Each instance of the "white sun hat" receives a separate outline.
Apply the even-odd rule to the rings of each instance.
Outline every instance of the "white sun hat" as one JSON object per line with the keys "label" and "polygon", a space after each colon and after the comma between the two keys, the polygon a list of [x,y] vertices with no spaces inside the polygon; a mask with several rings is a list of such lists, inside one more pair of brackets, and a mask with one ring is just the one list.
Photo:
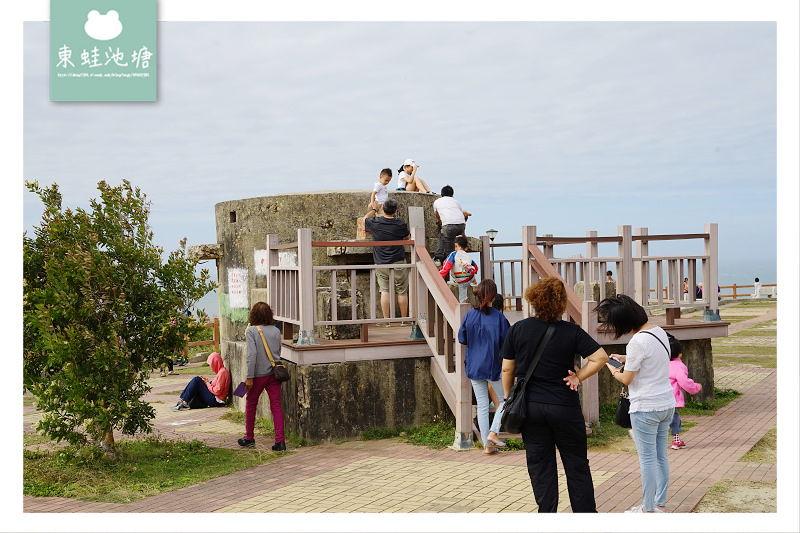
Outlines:
{"label": "white sun hat", "polygon": [[403,166],[409,165],[412,166],[421,166],[412,159],[406,159],[403,164]]}

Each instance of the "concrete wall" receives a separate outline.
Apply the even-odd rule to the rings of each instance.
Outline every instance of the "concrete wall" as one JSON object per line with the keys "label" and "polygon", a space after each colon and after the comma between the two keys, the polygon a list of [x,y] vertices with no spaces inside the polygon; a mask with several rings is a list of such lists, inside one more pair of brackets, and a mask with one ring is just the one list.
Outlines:
{"label": "concrete wall", "polygon": [[[412,427],[435,421],[453,421],[453,415],[430,375],[430,357],[322,364],[299,366],[285,360],[291,379],[282,385],[282,406],[287,432],[314,440],[332,440],[359,437],[362,431],[375,427]],[[245,342],[228,342],[226,347],[227,357],[224,362],[229,369],[235,386],[246,378]],[[267,393],[261,393],[256,417],[272,419]],[[241,411],[245,411],[245,398],[233,397],[233,405]]]}
{"label": "concrete wall", "polygon": [[[689,369],[689,377],[696,382],[701,384],[703,389],[692,398],[699,402],[714,400],[714,380],[713,363],[710,339],[699,339],[695,340],[681,340],[684,352],[682,359]],[[622,388],[622,384],[615,380],[607,369],[602,369],[598,374],[599,398],[601,403],[616,403],[620,392]],[[625,354],[626,345],[607,345],[603,346],[608,354]],[[689,399],[689,394],[684,391],[684,398]]]}

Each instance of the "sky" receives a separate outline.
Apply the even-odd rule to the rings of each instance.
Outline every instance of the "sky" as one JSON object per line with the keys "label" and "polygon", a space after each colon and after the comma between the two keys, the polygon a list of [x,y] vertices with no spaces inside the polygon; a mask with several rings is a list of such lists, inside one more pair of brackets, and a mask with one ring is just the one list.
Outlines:
{"label": "sky", "polygon": [[[154,103],[49,102],[48,23],[29,22],[24,27],[24,176],[44,184],[59,183],[66,206],[85,205],[97,195],[96,182],[128,179],[152,200],[152,223],[158,244],[171,251],[184,236],[190,244],[216,243],[214,205],[221,201],[292,192],[343,189],[371,189],[381,168],[397,169],[407,157],[420,162],[419,173],[436,192],[449,183],[464,208],[473,213],[466,232],[478,237],[491,227],[500,231],[496,242],[520,242],[522,225],[536,225],[538,233],[580,237],[592,229],[604,236],[616,235],[619,224],[649,228],[650,233],[701,233],[707,221],[720,224],[720,285],[777,282],[776,27],[775,22],[161,22],[158,31],[158,101]],[[23,192],[25,230],[39,222],[42,204],[33,193]],[[651,245],[651,253],[702,254],[702,240],[675,247]],[[583,251],[561,247],[556,255],[566,256]],[[209,297],[210,313],[216,315],[216,298]]]}
{"label": "sky", "polygon": [[[397,169],[406,157],[421,163],[419,173],[436,192],[447,183],[470,213],[467,234],[478,237],[491,228],[499,230],[497,242],[520,242],[522,225],[535,225],[539,235],[582,236],[590,229],[611,237],[622,224],[648,228],[650,234],[701,233],[706,222],[719,223],[720,285],[778,282],[795,289],[797,280],[796,51],[786,57],[786,34],[795,45],[797,7],[781,0],[764,1],[759,9],[744,2],[670,2],[654,13],[628,2],[575,2],[523,11],[498,1],[494,12],[460,2],[458,11],[420,2],[364,13],[358,3],[299,3],[292,7],[233,1],[223,13],[211,2],[159,1],[157,103],[62,103],[49,101],[48,27],[45,2],[38,2],[4,38],[13,40],[21,57],[18,178],[60,185],[65,207],[87,206],[100,179],[115,184],[126,178],[149,195],[155,240],[169,252],[186,236],[190,245],[216,242],[214,205],[222,201],[294,192],[345,189],[370,190],[381,168]],[[9,193],[24,230],[30,231],[41,219],[40,200],[13,181]],[[703,253],[701,240],[688,245],[651,244],[651,253]],[[585,251],[566,247],[555,250],[561,257]],[[202,300],[213,316],[216,297]]]}

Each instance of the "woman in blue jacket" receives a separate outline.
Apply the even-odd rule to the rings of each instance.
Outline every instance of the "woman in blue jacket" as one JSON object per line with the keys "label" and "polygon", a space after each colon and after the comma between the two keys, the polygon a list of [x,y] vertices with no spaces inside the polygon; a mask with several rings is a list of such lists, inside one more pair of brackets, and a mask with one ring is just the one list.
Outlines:
{"label": "woman in blue jacket", "polygon": [[474,291],[478,304],[468,311],[458,332],[459,343],[466,345],[465,364],[467,376],[471,381],[477,402],[477,416],[485,454],[496,453],[496,448],[506,446],[498,437],[503,402],[495,402],[495,416],[490,428],[489,423],[490,382],[498,382],[500,378],[502,359],[500,352],[509,326],[506,317],[492,305],[497,295],[497,285],[489,278],[480,282]]}

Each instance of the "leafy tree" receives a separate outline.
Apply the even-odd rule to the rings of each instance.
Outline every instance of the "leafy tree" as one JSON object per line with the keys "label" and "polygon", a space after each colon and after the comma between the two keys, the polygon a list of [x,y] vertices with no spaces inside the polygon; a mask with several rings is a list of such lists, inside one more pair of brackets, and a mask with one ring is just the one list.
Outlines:
{"label": "leafy tree", "polygon": [[197,276],[194,262],[186,257],[185,241],[162,262],[163,249],[155,245],[148,220],[150,203],[139,189],[124,180],[122,186],[112,187],[102,181],[97,184],[102,198],[90,202],[91,209],[62,209],[58,185],[42,189],[37,182],[25,182],[28,190],[38,195],[45,206],[41,223],[34,230],[35,238],[23,235],[24,306],[24,388],[36,395],[38,408],[44,413],[36,429],[58,441],[65,440],[72,444],[96,443],[106,454],[115,454],[113,429],[131,435],[139,431],[150,433],[154,409],[140,399],[150,388],[146,382],[150,370],[184,347],[189,338],[202,329],[208,318],[201,310],[191,317],[184,312],[215,286],[205,268]]}

